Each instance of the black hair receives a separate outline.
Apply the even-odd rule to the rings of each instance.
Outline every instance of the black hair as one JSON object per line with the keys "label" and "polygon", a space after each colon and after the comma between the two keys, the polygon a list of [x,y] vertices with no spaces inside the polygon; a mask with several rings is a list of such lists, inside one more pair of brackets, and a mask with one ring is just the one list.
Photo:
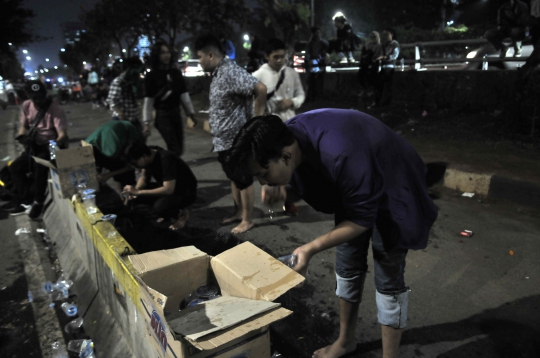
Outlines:
{"label": "black hair", "polygon": [[129,69],[141,69],[142,71],[143,63],[138,57],[134,56],[122,60],[122,67],[123,71],[125,71]]}
{"label": "black hair", "polygon": [[316,32],[321,30],[321,28],[316,26],[314,26],[310,28],[312,35],[316,33]]}
{"label": "black hair", "polygon": [[281,156],[283,148],[294,143],[295,137],[278,116],[274,115],[262,116],[255,117],[244,124],[235,138],[231,147],[228,151],[224,160],[223,167],[228,178],[234,182],[238,189],[242,190],[250,186],[253,180],[253,176],[251,172],[250,163],[254,161],[264,168],[268,168],[269,160],[278,160]]}
{"label": "black hair", "polygon": [[149,147],[143,142],[138,140],[130,140],[126,145],[122,153],[122,157],[126,162],[131,163],[138,160],[146,155],[151,155],[151,151]]}
{"label": "black hair", "polygon": [[225,51],[222,44],[216,36],[210,34],[200,36],[196,41],[194,48],[196,52],[201,51],[207,53],[211,51],[216,52],[222,56],[225,56]]}
{"label": "black hair", "polygon": [[175,55],[174,51],[169,45],[169,44],[164,41],[161,41],[161,40],[152,45],[150,52],[150,67],[154,70],[159,68],[161,63],[160,60],[161,49],[164,45],[170,51],[171,55],[171,59],[169,63],[169,67],[170,66],[174,63],[175,59]]}
{"label": "black hair", "polygon": [[385,31],[390,33],[391,35],[392,33],[392,39],[395,40],[397,39],[395,30],[391,28],[385,28],[384,32]]}
{"label": "black hair", "polygon": [[338,16],[336,17],[332,20],[340,22],[344,24],[345,24],[347,20],[346,19],[344,16]]}
{"label": "black hair", "polygon": [[270,55],[273,52],[279,50],[283,50],[287,49],[285,44],[282,40],[275,38],[271,38],[267,43],[265,49],[265,50],[266,55]]}

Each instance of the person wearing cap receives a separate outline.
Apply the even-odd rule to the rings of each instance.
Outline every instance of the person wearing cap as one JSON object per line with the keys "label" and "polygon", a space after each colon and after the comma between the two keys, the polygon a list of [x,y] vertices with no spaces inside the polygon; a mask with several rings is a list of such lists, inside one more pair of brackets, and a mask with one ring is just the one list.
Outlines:
{"label": "person wearing cap", "polygon": [[[20,119],[20,128],[16,139],[26,147],[24,151],[12,164],[9,168],[15,185],[16,198],[12,201],[11,209],[7,210],[13,215],[29,213],[30,218],[35,219],[41,215],[43,208],[47,186],[48,168],[38,164],[33,160],[32,156],[50,161],[49,141],[54,139],[60,147],[67,147],[67,123],[64,111],[56,101],[47,96],[47,89],[41,81],[29,81],[24,88],[29,99],[22,103]],[[31,175],[27,175],[30,171]]]}
{"label": "person wearing cap", "polygon": [[155,125],[165,142],[168,150],[179,156],[183,155],[184,147],[184,126],[180,110],[181,103],[187,116],[197,126],[194,109],[181,71],[174,66],[174,57],[169,46],[164,42],[159,41],[151,47],[150,57],[151,71],[145,75],[145,95],[143,111],[143,121],[148,134],[150,134],[150,123],[152,122],[153,110],[155,110],[155,117],[154,121]]}
{"label": "person wearing cap", "polygon": [[138,84],[141,73],[143,69],[143,65],[139,58],[132,57],[122,60],[123,67],[123,72],[112,81],[107,100],[113,113],[112,120],[125,120],[130,122],[136,127],[144,133],[149,133],[149,127],[148,125],[143,129],[140,121],[141,115],[140,107],[138,102],[139,88]]}
{"label": "person wearing cap", "polygon": [[375,296],[382,336],[383,357],[397,357],[402,333],[407,324],[409,289],[405,282],[405,267],[408,250],[424,249],[427,245],[430,230],[438,214],[437,209],[427,191],[426,176],[427,168],[413,147],[379,120],[359,111],[336,109],[321,109],[297,115],[284,124],[278,116],[255,117],[242,126],[224,160],[226,175],[241,189],[251,184],[254,175],[265,188],[261,198],[266,203],[280,202],[294,192],[317,211],[334,215],[335,227],[294,250],[299,262],[292,269],[305,275],[312,256],[328,249],[336,247],[335,273],[337,282],[336,289],[340,307],[340,331],[337,340],[331,345],[314,352],[313,358],[342,357],[354,351],[357,345],[355,336],[362,293],[368,269],[368,250],[371,241],[373,256],[373,269],[376,291]]}

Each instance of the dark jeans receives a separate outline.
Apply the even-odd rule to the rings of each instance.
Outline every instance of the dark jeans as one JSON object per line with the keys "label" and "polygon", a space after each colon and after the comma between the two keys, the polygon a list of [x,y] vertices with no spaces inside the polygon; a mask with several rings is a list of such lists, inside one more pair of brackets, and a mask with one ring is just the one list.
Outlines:
{"label": "dark jeans", "polygon": [[167,150],[179,156],[183,155],[184,147],[184,133],[182,119],[179,109],[174,109],[170,110],[156,110],[155,126],[163,138],[167,146]]}
{"label": "dark jeans", "polygon": [[391,103],[392,97],[392,87],[394,71],[394,68],[382,68],[380,72],[378,73],[378,77],[376,83],[376,92],[375,103],[381,106],[386,105]]}
{"label": "dark jeans", "polygon": [[521,42],[525,37],[525,27],[514,27],[506,26],[499,29],[492,29],[487,31],[484,36],[487,40],[493,44],[496,50],[501,50],[503,45],[502,40],[507,37],[510,37],[512,41],[515,50],[521,49]]}
{"label": "dark jeans", "polygon": [[[192,191],[186,190],[180,194],[157,196],[138,196],[135,200],[135,204],[140,204],[150,206],[150,212],[151,218],[162,218],[166,219],[175,218],[178,216],[179,212],[195,202],[196,198],[196,189]],[[154,189],[159,186],[155,183],[149,183],[145,189]],[[179,185],[179,181],[177,181],[177,185]]]}
{"label": "dark jeans", "polygon": [[43,145],[33,145],[32,148],[27,148],[9,167],[13,180],[15,197],[20,203],[29,204],[33,201],[41,203],[45,201],[49,168],[36,163],[32,156],[46,160],[50,160],[49,147],[47,143]]}
{"label": "dark jeans", "polygon": [[322,96],[324,92],[324,82],[326,73],[324,67],[318,72],[307,72],[307,100],[310,101],[316,100]]}
{"label": "dark jeans", "polygon": [[[105,156],[98,148],[94,146],[93,149],[96,166],[99,169],[105,168],[112,172],[123,168],[127,166],[127,163],[119,159],[115,159]],[[113,176],[113,179],[121,184],[122,188],[126,185],[133,185],[136,183],[135,176],[135,172],[136,171],[132,170],[127,172]]]}

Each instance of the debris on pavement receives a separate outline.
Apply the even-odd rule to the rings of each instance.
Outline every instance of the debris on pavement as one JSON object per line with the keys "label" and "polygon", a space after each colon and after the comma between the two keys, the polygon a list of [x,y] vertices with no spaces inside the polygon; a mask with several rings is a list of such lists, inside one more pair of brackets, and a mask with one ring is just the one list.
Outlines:
{"label": "debris on pavement", "polygon": [[509,255],[514,256],[514,252],[515,251],[511,250],[509,251]]}
{"label": "debris on pavement", "polygon": [[31,230],[29,228],[23,227],[25,228],[20,228],[15,231],[15,235],[18,236],[21,234],[26,234],[31,233]]}
{"label": "debris on pavement", "polygon": [[469,192],[465,192],[461,195],[465,197],[469,197],[472,198],[475,194],[476,193]]}
{"label": "debris on pavement", "polygon": [[464,237],[472,237],[474,234],[474,232],[470,230],[464,230],[460,232],[460,235]]}

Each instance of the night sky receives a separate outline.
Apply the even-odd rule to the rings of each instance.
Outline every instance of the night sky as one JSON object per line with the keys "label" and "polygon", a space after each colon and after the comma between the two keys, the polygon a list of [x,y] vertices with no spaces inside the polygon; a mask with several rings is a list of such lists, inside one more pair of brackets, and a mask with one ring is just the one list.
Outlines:
{"label": "night sky", "polygon": [[[29,27],[33,32],[49,39],[45,41],[32,43],[25,47],[20,49],[19,58],[28,70],[34,71],[40,63],[45,67],[61,66],[61,63],[58,57],[58,52],[64,45],[64,38],[60,26],[62,22],[78,21],[83,9],[91,9],[98,0],[25,0],[24,7],[33,10],[36,16],[32,19]],[[28,55],[23,55],[22,50],[24,49],[28,50]],[[31,56],[30,61],[25,60],[25,56]],[[46,62],[46,58],[50,58],[50,62]]]}

